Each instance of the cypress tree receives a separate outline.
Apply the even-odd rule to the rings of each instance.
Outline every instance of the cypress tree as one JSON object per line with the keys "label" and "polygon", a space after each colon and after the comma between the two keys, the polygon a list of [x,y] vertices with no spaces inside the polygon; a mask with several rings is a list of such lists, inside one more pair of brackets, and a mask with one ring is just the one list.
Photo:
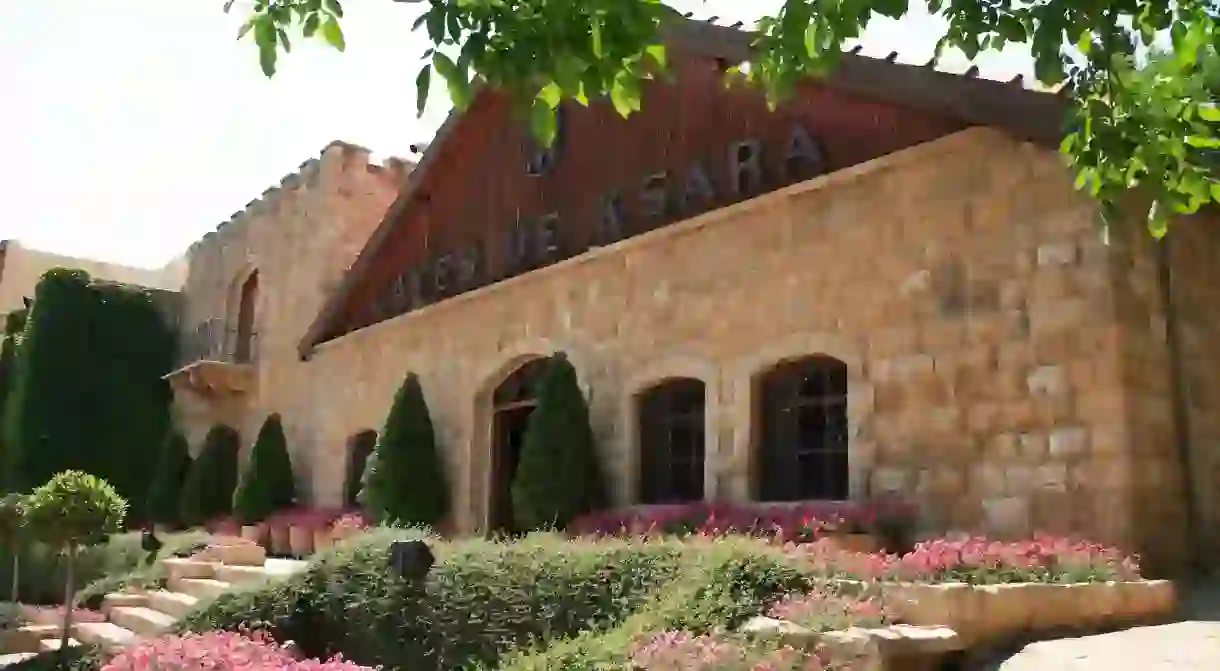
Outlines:
{"label": "cypress tree", "polygon": [[108,481],[132,506],[129,519],[144,521],[146,496],[169,424],[172,392],[163,377],[173,364],[175,336],[147,289],[94,280],[84,271],[57,268],[46,272],[38,284],[14,363],[16,373],[6,401],[5,433],[11,490],[28,490],[41,485],[56,473],[78,469]]}
{"label": "cypress tree", "polygon": [[449,508],[449,495],[445,468],[437,448],[427,405],[417,376],[409,373],[397,393],[374,451],[366,466],[368,477],[364,495],[366,508],[373,518],[380,522],[394,521],[399,523],[435,525],[445,517]]}
{"label": "cypress tree", "polygon": [[604,488],[587,404],[579,385],[576,371],[562,352],[552,357],[541,377],[537,389],[537,406],[530,416],[524,436],[519,462],[511,488],[514,519],[519,530],[562,528],[575,517],[601,507],[604,503]]}
{"label": "cypress tree", "polygon": [[173,430],[167,434],[147,496],[146,506],[148,519],[156,523],[173,527],[180,522],[179,502],[184,483],[192,462],[187,441],[180,432]]}
{"label": "cypress tree", "polygon": [[180,506],[181,523],[189,527],[197,526],[214,519],[231,513],[234,490],[236,487],[240,438],[237,431],[228,426],[217,424],[209,430],[200,453],[191,466],[181,491]]}
{"label": "cypress tree", "polygon": [[3,332],[0,336],[0,490],[7,491],[17,490],[22,483],[15,471],[15,460],[17,456],[8,439],[6,428],[7,407],[11,392],[16,386],[16,370],[17,348],[25,326],[28,308],[23,308],[6,314]]}
{"label": "cypress tree", "polygon": [[237,490],[234,495],[233,508],[241,523],[245,525],[257,524],[278,511],[292,506],[296,502],[295,480],[283,430],[281,418],[278,414],[272,414],[266,419],[250,452],[247,466]]}

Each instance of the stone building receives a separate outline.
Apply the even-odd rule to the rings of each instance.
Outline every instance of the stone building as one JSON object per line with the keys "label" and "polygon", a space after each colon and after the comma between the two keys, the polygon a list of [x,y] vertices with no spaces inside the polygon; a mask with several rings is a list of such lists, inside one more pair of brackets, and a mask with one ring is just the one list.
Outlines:
{"label": "stone building", "polygon": [[300,481],[316,504],[340,504],[350,451],[367,449],[406,373],[419,374],[450,472],[455,527],[472,532],[494,526],[507,513],[492,503],[509,480],[540,357],[564,351],[580,373],[615,501],[849,499],[896,491],[917,500],[928,527],[1019,534],[1035,530],[1076,533],[1133,548],[1161,567],[1179,567],[1190,555],[1220,549],[1220,420],[1219,303],[1208,277],[1220,272],[1220,228],[1185,221],[1160,245],[1136,225],[1115,229],[1108,245],[1096,234],[1094,203],[1076,191],[1056,152],[1064,104],[1053,93],[848,54],[834,78],[804,84],[772,113],[756,89],[723,85],[724,68],[747,57],[747,34],[691,21],[668,31],[674,80],[648,83],[643,110],[624,121],[607,102],[564,106],[557,145],[538,148],[502,94],[483,89],[465,112],[451,116],[417,164],[370,162],[367,151],[337,142],[192,248],[184,295],[184,367],[171,375],[183,423],[196,443],[212,422],[228,422],[251,438],[268,412],[282,414]]}

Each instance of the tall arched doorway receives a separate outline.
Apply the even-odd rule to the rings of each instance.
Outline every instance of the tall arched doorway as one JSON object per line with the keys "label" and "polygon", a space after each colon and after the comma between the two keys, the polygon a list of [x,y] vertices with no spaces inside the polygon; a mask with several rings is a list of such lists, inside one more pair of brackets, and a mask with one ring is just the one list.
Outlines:
{"label": "tall arched doorway", "polygon": [[239,308],[238,312],[237,335],[234,352],[235,363],[252,363],[256,350],[255,312],[257,304],[259,287],[258,272],[254,270],[241,286]]}
{"label": "tall arched doorway", "polygon": [[491,460],[491,494],[489,517],[489,529],[494,532],[510,532],[515,531],[511,495],[511,489],[519,461],[529,419],[537,404],[536,392],[538,383],[548,362],[547,358],[537,358],[523,364],[498,386],[493,393]]}

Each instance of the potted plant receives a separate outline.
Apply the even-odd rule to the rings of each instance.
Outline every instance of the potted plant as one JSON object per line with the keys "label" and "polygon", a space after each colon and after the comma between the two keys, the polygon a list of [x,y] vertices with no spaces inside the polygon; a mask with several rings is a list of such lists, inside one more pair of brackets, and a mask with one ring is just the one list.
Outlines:
{"label": "potted plant", "polygon": [[319,523],[319,516],[316,511],[306,510],[300,510],[288,515],[289,547],[292,555],[298,557],[305,557],[313,554],[315,550],[314,537],[314,531]]}

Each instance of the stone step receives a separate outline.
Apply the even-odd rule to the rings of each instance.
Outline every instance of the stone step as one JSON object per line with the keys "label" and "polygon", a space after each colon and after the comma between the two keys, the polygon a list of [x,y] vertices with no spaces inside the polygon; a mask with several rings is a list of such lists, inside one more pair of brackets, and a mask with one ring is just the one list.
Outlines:
{"label": "stone step", "polygon": [[42,640],[59,636],[61,629],[59,625],[47,624],[32,624],[22,626],[8,633],[3,638],[6,649],[10,652],[35,652],[39,650],[39,644]]}
{"label": "stone step", "polygon": [[117,625],[142,636],[155,637],[165,632],[173,625],[176,620],[174,616],[142,606],[133,607],[115,607],[110,614],[110,621]]}
{"label": "stone step", "polygon": [[[49,652],[59,650],[61,646],[62,642],[61,638],[55,637],[56,638],[45,639],[39,642],[39,652]],[[68,643],[69,647],[77,646],[81,643],[75,638],[69,638]]]}
{"label": "stone step", "polygon": [[270,577],[270,573],[262,566],[219,565],[216,569],[214,579],[233,584],[249,584],[263,581]]}
{"label": "stone step", "polygon": [[200,602],[197,597],[184,593],[162,590],[149,594],[147,607],[176,618],[181,617],[194,608]]}
{"label": "stone step", "polygon": [[74,625],[73,634],[78,640],[96,645],[108,650],[131,644],[141,640],[138,635],[111,622],[93,622]]}
{"label": "stone step", "polygon": [[148,598],[146,594],[114,593],[105,595],[100,612],[108,616],[112,609],[119,607],[127,607],[142,606],[146,605]]}
{"label": "stone step", "polygon": [[190,595],[202,599],[211,599],[231,590],[232,586],[230,583],[208,578],[183,578],[169,584],[172,590]]}
{"label": "stone step", "polygon": [[213,562],[186,558],[167,558],[160,561],[169,580],[184,578],[210,578],[214,575],[217,564]]}

